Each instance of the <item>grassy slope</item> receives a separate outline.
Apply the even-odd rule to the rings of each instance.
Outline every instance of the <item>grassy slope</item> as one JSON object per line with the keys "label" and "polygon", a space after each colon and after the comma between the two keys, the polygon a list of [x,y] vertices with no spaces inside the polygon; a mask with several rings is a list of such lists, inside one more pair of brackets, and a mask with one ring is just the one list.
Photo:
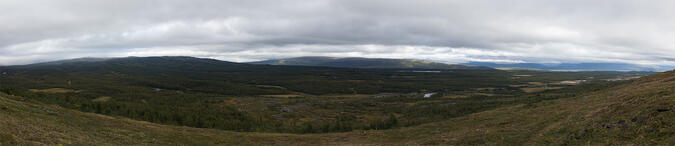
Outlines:
{"label": "grassy slope", "polygon": [[466,144],[489,143],[497,144],[504,143],[533,144],[619,144],[675,144],[675,111],[675,72],[668,72],[636,80],[632,83],[600,91],[584,96],[544,102],[533,105],[522,105],[504,108],[463,117],[440,123],[434,123],[439,127],[448,128],[439,135],[423,140],[423,143],[445,143]]}
{"label": "grassy slope", "polygon": [[[0,143],[9,144],[18,144],[22,145],[29,144],[82,144],[86,145],[103,144],[113,144],[117,145],[138,144],[222,144],[226,143],[231,144],[253,143],[254,142],[264,144],[284,144],[290,141],[297,142],[296,138],[302,138],[305,136],[290,136],[282,134],[269,134],[241,133],[207,129],[203,129],[161,125],[151,123],[87,113],[42,104],[22,102],[20,97],[16,97],[0,94],[0,130]],[[304,142],[318,141],[318,139],[304,138]]]}
{"label": "grassy slope", "polygon": [[512,106],[452,119],[447,121],[432,123],[414,127],[377,131],[358,131],[343,133],[302,135],[287,134],[242,133],[215,130],[168,126],[79,112],[41,104],[21,102],[19,97],[11,97],[0,95],[0,123],[0,143],[25,144],[41,143],[52,144],[62,143],[83,144],[97,144],[101,143],[120,144],[226,144],[287,144],[291,143],[302,144],[378,144],[385,143],[408,144],[584,144],[591,143],[636,144],[675,144],[675,111],[675,72],[668,72],[636,80],[632,83],[596,92],[588,95],[527,105]]}

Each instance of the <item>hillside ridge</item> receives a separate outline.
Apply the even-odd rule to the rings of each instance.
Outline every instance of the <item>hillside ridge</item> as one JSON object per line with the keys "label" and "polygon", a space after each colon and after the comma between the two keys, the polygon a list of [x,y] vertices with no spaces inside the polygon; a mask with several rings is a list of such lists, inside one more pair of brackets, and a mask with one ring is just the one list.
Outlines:
{"label": "hillside ridge", "polygon": [[334,57],[312,56],[308,56],[302,57],[280,59],[276,59],[253,62],[247,62],[253,64],[285,65],[310,66],[342,67],[343,68],[382,68],[405,69],[446,69],[450,70],[454,69],[469,70],[490,70],[491,68],[487,67],[441,63],[429,61],[413,59],[399,59],[377,58],[346,57]]}

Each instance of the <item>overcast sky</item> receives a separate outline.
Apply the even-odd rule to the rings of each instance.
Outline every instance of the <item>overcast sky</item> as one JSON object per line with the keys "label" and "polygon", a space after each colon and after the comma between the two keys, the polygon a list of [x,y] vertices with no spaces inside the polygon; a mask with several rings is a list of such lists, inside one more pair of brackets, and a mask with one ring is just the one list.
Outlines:
{"label": "overcast sky", "polygon": [[675,1],[667,0],[433,0],[212,0],[0,0],[0,65],[12,65],[81,57],[170,56],[190,56],[211,58],[238,62],[304,56],[364,57],[424,59],[450,63],[474,61],[507,62],[619,62],[652,65],[675,65]]}

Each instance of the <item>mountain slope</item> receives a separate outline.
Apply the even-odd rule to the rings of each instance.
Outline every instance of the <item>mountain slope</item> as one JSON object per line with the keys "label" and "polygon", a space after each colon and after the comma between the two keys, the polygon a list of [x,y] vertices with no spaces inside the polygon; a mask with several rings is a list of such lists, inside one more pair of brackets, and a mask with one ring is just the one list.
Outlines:
{"label": "mountain slope", "polygon": [[31,64],[32,66],[49,65],[57,65],[70,63],[85,62],[96,62],[105,61],[114,58],[92,58],[88,57],[86,58],[79,58],[62,60],[47,62],[32,64]]}
{"label": "mountain slope", "polygon": [[[563,144],[604,143],[626,144],[629,143],[653,145],[654,144],[675,144],[675,99],[675,72],[672,71],[639,79],[630,84],[598,92],[592,95],[576,98],[564,107],[565,103],[558,106],[569,111],[569,115],[565,118],[561,120],[559,126],[552,127],[546,131],[542,131],[542,134],[550,136],[539,141],[559,141]],[[566,136],[566,139],[554,138]]]}
{"label": "mountain slope", "polygon": [[360,58],[354,57],[346,58],[324,57],[299,57],[295,58],[281,59],[274,60],[270,60],[255,62],[250,62],[250,64],[259,64],[282,65],[314,66],[338,67],[347,68],[382,68],[405,69],[456,69],[479,70],[487,70],[492,69],[487,67],[474,66],[460,65],[446,64],[427,61],[408,59],[393,59],[371,58]]}
{"label": "mountain slope", "polygon": [[[271,134],[241,133],[216,130],[161,125],[145,122],[81,112],[43,104],[30,102],[21,97],[12,96],[0,93],[0,129],[0,145],[6,144],[11,145],[52,145],[59,144],[92,145],[110,144],[115,145],[173,145],[178,144],[201,145],[234,144],[288,144],[288,140],[293,140],[294,137],[284,139],[283,137],[294,136],[285,134]],[[309,138],[302,141],[293,141],[295,143],[315,142],[319,140]]]}
{"label": "mountain slope", "polygon": [[425,139],[423,143],[481,144],[530,144],[541,145],[545,144],[566,145],[599,144],[623,144],[660,145],[675,144],[675,99],[675,72],[672,71],[639,79],[629,84],[599,91],[586,95],[577,97],[544,102],[535,104],[509,107],[458,118],[446,122],[434,123],[439,127],[452,127],[441,129],[446,131],[432,138]]}

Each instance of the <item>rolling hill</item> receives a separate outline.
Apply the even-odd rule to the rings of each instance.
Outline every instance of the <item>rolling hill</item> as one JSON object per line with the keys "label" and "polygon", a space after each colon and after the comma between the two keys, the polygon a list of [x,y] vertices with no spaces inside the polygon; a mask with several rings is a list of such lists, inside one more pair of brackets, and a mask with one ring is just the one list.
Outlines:
{"label": "rolling hill", "polygon": [[[6,66],[0,67],[0,71],[17,80],[6,80],[4,82],[45,88],[44,84],[63,86],[68,79],[75,83],[99,83],[105,81],[116,82],[108,85],[116,85],[120,83],[129,86],[143,86],[175,90],[191,90],[199,92],[217,92],[221,94],[253,95],[270,94],[280,94],[295,91],[311,94],[364,93],[376,93],[397,91],[402,92],[415,92],[422,89],[433,90],[450,89],[456,87],[460,88],[479,87],[484,85],[477,86],[461,84],[461,82],[472,80],[476,81],[481,80],[477,84],[495,85],[491,81],[503,83],[507,81],[508,73],[497,70],[466,70],[437,73],[413,73],[401,72],[397,69],[341,68],[314,66],[280,66],[237,63],[210,59],[175,56],[164,56],[162,57],[132,57],[99,59],[93,58],[77,59],[17,66]],[[266,85],[283,86],[285,89],[264,87],[256,85]],[[73,84],[84,88],[102,85],[85,85]],[[358,80],[365,81],[371,80],[379,82],[362,82],[355,84]],[[226,87],[238,90],[235,91],[224,91]],[[409,78],[419,74],[423,76],[415,79]],[[414,85],[416,87],[406,87],[399,84]],[[463,78],[454,78],[449,76],[460,76]],[[214,87],[224,90],[215,91]],[[51,82],[42,82],[46,80],[55,80]],[[323,86],[312,86],[319,83]]]}
{"label": "rolling hill", "polygon": [[430,145],[453,144],[461,145],[494,144],[538,145],[549,144],[559,145],[606,144],[666,145],[675,143],[675,77],[675,72],[671,71],[642,78],[623,85],[569,98],[505,107],[438,122],[418,126],[387,130],[359,130],[350,132],[321,134],[281,134],[238,132],[161,125],[115,117],[111,117],[81,112],[33,102],[24,98],[0,93],[0,122],[0,143],[14,145],[39,144],[83,144],[87,145],[104,144],[160,144],[263,144],[267,145],[276,144],[284,145],[293,144],[422,144]]}
{"label": "rolling hill", "polygon": [[380,68],[403,69],[431,69],[454,70],[490,70],[491,68],[487,67],[477,66],[459,65],[440,63],[428,61],[409,59],[393,59],[371,58],[366,58],[350,57],[346,58],[326,57],[299,57],[295,58],[279,59],[254,62],[248,62],[252,64],[286,65],[307,66],[321,66],[330,67],[353,68]]}

